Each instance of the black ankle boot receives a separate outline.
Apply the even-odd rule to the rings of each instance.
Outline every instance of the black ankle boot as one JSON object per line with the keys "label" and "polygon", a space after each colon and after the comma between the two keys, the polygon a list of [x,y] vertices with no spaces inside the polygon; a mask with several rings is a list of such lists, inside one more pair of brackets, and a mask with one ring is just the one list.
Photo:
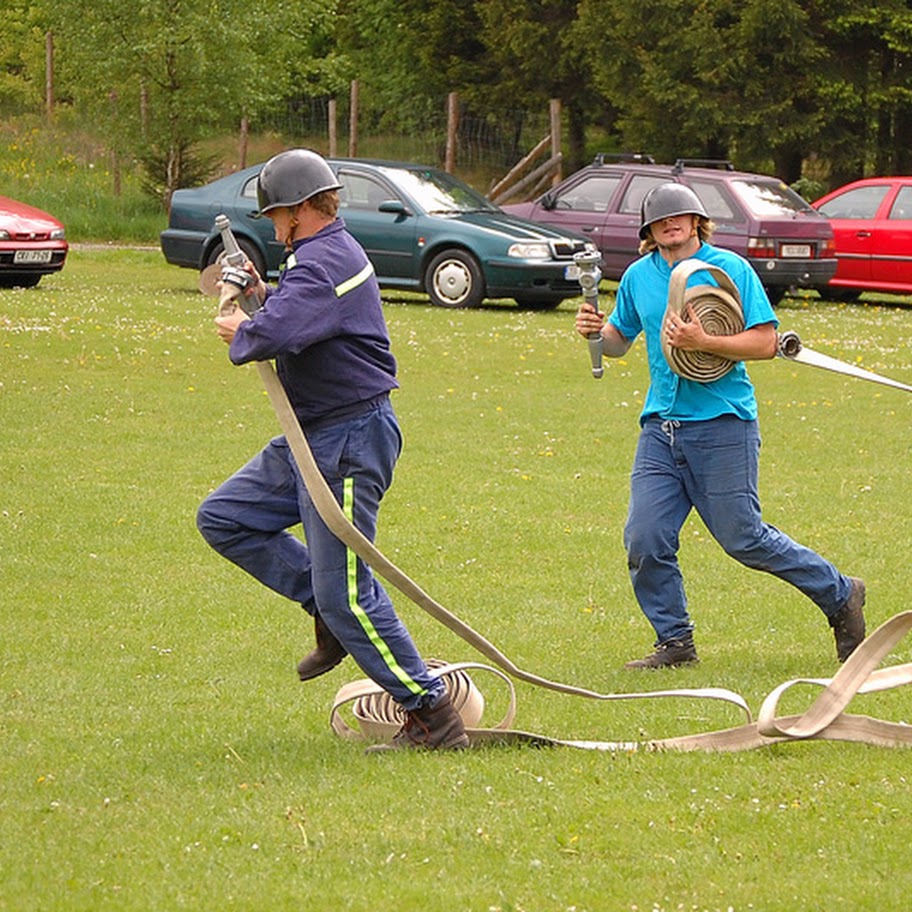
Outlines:
{"label": "black ankle boot", "polygon": [[689,634],[681,638],[668,640],[658,645],[653,653],[644,658],[627,662],[623,668],[627,669],[652,669],[698,663],[698,658],[692,634]]}
{"label": "black ankle boot", "polygon": [[373,752],[407,749],[430,750],[457,750],[466,748],[469,744],[462,719],[452,705],[449,693],[445,692],[432,707],[423,707],[406,712],[406,722],[389,743],[372,747],[367,750]]}
{"label": "black ankle boot", "polygon": [[305,681],[319,676],[329,671],[338,665],[348,653],[338,640],[331,632],[319,615],[314,616],[315,628],[316,648],[301,660],[297,668],[299,679]]}

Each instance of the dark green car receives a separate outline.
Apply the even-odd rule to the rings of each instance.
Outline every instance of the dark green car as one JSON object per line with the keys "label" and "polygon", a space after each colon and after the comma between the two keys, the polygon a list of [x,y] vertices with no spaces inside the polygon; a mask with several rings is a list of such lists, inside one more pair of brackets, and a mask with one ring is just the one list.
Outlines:
{"label": "dark green car", "polygon": [[[507,214],[466,184],[442,170],[418,165],[361,159],[329,159],[342,185],[340,215],[371,258],[381,287],[426,292],[434,304],[447,307],[475,307],[487,298],[512,298],[522,307],[537,309],[555,308],[562,300],[582,294],[573,267],[573,254],[596,248],[585,238]],[[222,251],[220,234],[214,230],[214,218],[221,213],[227,215],[241,247],[263,277],[276,278],[285,249],[275,241],[271,221],[254,217],[257,210],[256,178],[262,165],[255,165],[199,188],[177,190],[172,197],[168,228],[160,234],[161,248],[168,263],[201,270],[216,261]]]}

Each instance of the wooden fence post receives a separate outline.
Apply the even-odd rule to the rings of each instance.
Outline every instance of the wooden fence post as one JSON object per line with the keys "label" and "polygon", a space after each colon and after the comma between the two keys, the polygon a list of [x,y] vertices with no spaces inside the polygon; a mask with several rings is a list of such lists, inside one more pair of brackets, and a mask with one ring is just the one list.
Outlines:
{"label": "wooden fence post", "polygon": [[349,147],[349,157],[353,158],[357,158],[358,136],[358,111],[359,89],[358,79],[352,80],[350,92],[350,124]]}
{"label": "wooden fence post", "polygon": [[459,114],[458,93],[454,92],[448,93],[447,118],[447,129],[446,152],[445,170],[449,173],[455,172],[456,160],[457,137]]}
{"label": "wooden fence post", "polygon": [[54,50],[53,31],[47,30],[45,38],[46,76],[45,96],[46,110],[46,114],[49,119],[53,117],[54,97]]}
{"label": "wooden fence post", "polygon": [[240,126],[240,130],[238,154],[238,166],[240,170],[245,169],[247,162],[248,147],[249,137],[249,120],[247,116],[242,116]]}
{"label": "wooden fence post", "polygon": [[335,97],[328,100],[328,111],[327,115],[328,123],[328,152],[330,157],[335,157],[337,153],[337,103]]}
{"label": "wooden fence post", "polygon": [[558,165],[552,178],[552,186],[556,186],[562,179],[562,166],[560,163],[562,139],[561,134],[561,103],[559,99],[551,99],[549,106],[550,121],[551,153],[552,159],[558,161]]}
{"label": "wooden fence post", "polygon": [[[117,198],[121,197],[122,187],[120,157],[118,147],[118,141],[114,132],[114,143],[111,155],[112,163],[113,195]],[[116,90],[109,92],[109,98],[111,105],[111,109],[112,123],[116,123],[118,118],[118,94]]]}

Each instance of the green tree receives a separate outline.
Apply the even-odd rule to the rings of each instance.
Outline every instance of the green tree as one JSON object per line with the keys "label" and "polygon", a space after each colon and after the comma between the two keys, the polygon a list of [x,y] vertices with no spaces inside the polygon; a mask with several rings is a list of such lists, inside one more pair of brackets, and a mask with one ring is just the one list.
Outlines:
{"label": "green tree", "polygon": [[855,0],[847,0],[834,9],[828,20],[827,42],[831,61],[822,95],[827,116],[821,132],[821,145],[831,166],[830,184],[835,185],[866,174],[909,173],[912,168],[912,13],[906,3],[890,0],[869,4]]}
{"label": "green tree", "polygon": [[495,65],[498,76],[492,86],[478,87],[487,94],[515,105],[520,98],[523,105],[544,109],[550,99],[559,99],[567,116],[569,152],[566,165],[571,172],[582,166],[586,158],[586,128],[604,115],[606,103],[593,92],[591,56],[596,45],[577,21],[578,0],[477,0],[476,6],[483,25],[482,33],[490,59]]}
{"label": "green tree", "polygon": [[25,0],[7,0],[3,13],[0,17],[0,114],[9,116],[39,109],[44,100],[45,44],[46,23],[43,19],[41,10]]}
{"label": "green tree", "polygon": [[652,152],[666,161],[675,157],[738,158],[741,165],[767,166],[771,160],[782,178],[793,180],[800,176],[800,160],[819,129],[816,105],[815,67],[822,53],[812,28],[815,3],[780,1],[771,5],[762,0],[710,3],[699,0],[645,0],[634,7],[616,0],[582,0],[579,24],[599,36],[600,51],[594,59],[595,83],[619,111],[615,127],[622,147]]}
{"label": "green tree", "polygon": [[264,110],[276,99],[283,99],[296,75],[318,72],[310,63],[308,51],[331,26],[333,5],[325,0],[303,0],[292,7],[274,0],[212,0],[204,5],[192,0],[137,0],[127,5],[118,0],[69,0],[68,4],[49,5],[47,14],[59,39],[61,74],[77,108],[105,125],[114,148],[137,150],[146,172],[148,189],[166,204],[174,189],[205,180],[213,163],[199,152],[199,142],[215,131],[234,128],[243,116]]}

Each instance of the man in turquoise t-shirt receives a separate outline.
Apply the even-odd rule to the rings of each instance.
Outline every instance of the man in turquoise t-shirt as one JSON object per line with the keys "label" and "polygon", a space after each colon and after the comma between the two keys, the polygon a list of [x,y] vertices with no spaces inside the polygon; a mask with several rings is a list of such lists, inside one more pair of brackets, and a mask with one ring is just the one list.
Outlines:
{"label": "man in turquoise t-shirt", "polygon": [[[604,354],[622,357],[640,333],[645,335],[651,382],[640,419],[641,431],[632,471],[629,511],[624,534],[631,580],[637,601],[655,631],[655,652],[625,665],[633,669],[681,665],[698,661],[678,555],[680,531],[691,509],[695,508],[711,533],[727,553],[746,566],[768,572],[794,585],[821,609],[834,631],[838,661],[844,661],[865,637],[865,582],[845,575],[824,558],[763,521],[758,494],[759,433],[756,398],[744,361],[774,358],[777,350],[777,319],[755,270],[738,254],[709,245],[713,225],[697,195],[684,184],[670,183],[655,187],[643,201],[640,233],[642,257],[628,267],[619,284],[615,309],[607,321],[588,304],[580,306],[575,327],[582,336],[600,332]],[[682,315],[667,308],[672,269],[686,259],[699,259],[726,272],[740,293],[745,329],[730,335],[708,335],[691,307]],[[671,369],[663,351],[662,338],[674,349],[709,352],[736,362],[726,374],[708,383],[684,378]],[[689,280],[694,284],[716,284],[710,272],[698,271]]]}

